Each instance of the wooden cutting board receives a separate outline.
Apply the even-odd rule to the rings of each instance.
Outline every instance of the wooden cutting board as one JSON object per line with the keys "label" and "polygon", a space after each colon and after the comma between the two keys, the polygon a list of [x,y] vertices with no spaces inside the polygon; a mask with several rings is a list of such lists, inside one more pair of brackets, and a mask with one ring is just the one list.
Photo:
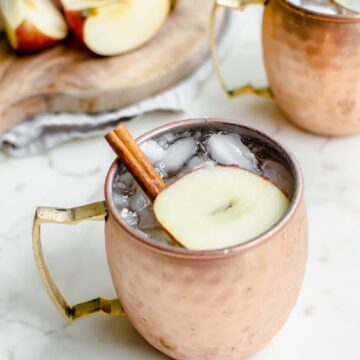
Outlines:
{"label": "wooden cutting board", "polygon": [[9,48],[4,34],[0,34],[0,134],[18,122],[43,113],[64,111],[93,113],[120,108],[155,94],[178,82],[193,71],[205,58],[209,52],[209,18],[213,0],[178,0],[177,4],[158,34],[149,42],[137,50],[115,57],[99,57],[89,52],[73,37],[58,45],[39,54],[18,56]]}

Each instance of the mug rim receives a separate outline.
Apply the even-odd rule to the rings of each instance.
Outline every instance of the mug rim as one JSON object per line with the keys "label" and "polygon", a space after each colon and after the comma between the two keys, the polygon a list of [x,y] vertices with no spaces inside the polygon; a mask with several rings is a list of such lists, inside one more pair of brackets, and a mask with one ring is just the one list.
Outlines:
{"label": "mug rim", "polygon": [[261,131],[251,127],[228,120],[216,118],[196,118],[172,122],[153,129],[138,137],[136,140],[139,144],[163,133],[173,130],[179,131],[206,124],[210,124],[213,126],[222,126],[237,127],[264,138],[277,147],[287,156],[294,173],[294,191],[290,205],[285,214],[281,219],[270,228],[258,236],[236,245],[224,248],[209,250],[191,250],[180,247],[173,246],[150,240],[126,223],[121,217],[113,201],[112,192],[112,183],[118,167],[118,157],[114,160],[109,169],[105,181],[105,201],[108,211],[122,229],[136,241],[157,252],[165,254],[169,256],[187,258],[192,259],[197,258],[206,259],[224,257],[234,255],[251,249],[265,242],[281,230],[291,219],[299,207],[303,198],[303,179],[299,164],[290,150],[281,144],[271,136]]}
{"label": "mug rim", "polygon": [[[360,21],[360,13],[353,12],[352,10],[345,8],[354,14],[351,16],[324,14],[307,9],[303,8],[299,6],[289,2],[289,0],[276,0],[283,6],[296,13],[305,17],[306,17],[324,22],[343,23],[347,23],[356,22]],[[272,0],[267,0],[270,1]]]}

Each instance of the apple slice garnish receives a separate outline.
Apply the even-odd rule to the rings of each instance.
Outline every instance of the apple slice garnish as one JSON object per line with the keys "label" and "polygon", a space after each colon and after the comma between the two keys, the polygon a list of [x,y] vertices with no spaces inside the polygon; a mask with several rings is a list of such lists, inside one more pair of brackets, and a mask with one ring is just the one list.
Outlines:
{"label": "apple slice garnish", "polygon": [[345,8],[356,13],[360,13],[360,4],[359,0],[335,0],[336,3]]}
{"label": "apple slice garnish", "polygon": [[61,0],[66,18],[70,27],[77,36],[90,50],[99,55],[108,56],[120,54],[134,49],[142,45],[157,33],[167,17],[171,4],[171,0]]}
{"label": "apple slice garnish", "polygon": [[8,39],[12,47],[17,50],[28,51],[34,51],[43,49],[51,46],[62,40],[67,36],[68,28],[64,18],[59,10],[52,0],[0,0],[0,9]]}
{"label": "apple slice garnish", "polygon": [[286,195],[272,183],[261,177],[244,169],[233,166],[213,166],[204,167],[187,174],[170,185],[157,196],[154,203],[154,211],[158,221],[174,240],[186,248],[192,250],[208,250],[225,248],[245,242],[258,236],[270,228],[282,218],[288,209],[290,202]]}

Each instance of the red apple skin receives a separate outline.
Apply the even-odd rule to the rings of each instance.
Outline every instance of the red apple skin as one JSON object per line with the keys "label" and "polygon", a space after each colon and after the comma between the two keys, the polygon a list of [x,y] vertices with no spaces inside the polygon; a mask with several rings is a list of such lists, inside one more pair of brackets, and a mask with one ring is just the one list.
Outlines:
{"label": "red apple skin", "polygon": [[16,30],[17,46],[17,50],[21,51],[30,52],[42,50],[50,47],[56,44],[62,40],[53,38],[52,38],[42,33],[31,23],[27,20],[24,20],[21,24]]}
{"label": "red apple skin", "polygon": [[63,9],[62,1],[60,0],[54,0],[55,5],[61,10]]}
{"label": "red apple skin", "polygon": [[83,16],[82,11],[76,10],[77,11],[70,10],[66,10],[64,11],[67,22],[70,28],[81,41],[84,42],[84,25],[86,18]]}

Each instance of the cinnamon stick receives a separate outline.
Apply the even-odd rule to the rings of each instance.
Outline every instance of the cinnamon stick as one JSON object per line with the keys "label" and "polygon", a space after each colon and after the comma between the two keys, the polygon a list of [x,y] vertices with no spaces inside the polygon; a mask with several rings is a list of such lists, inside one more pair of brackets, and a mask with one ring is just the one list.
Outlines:
{"label": "cinnamon stick", "polygon": [[166,185],[158,173],[154,168],[149,160],[145,155],[137,144],[128,130],[124,125],[120,125],[119,127],[115,129],[115,133],[123,142],[128,149],[138,161],[143,169],[147,172],[152,179],[155,184],[160,191],[164,189]]}
{"label": "cinnamon stick", "polygon": [[106,140],[134,177],[140,186],[153,202],[156,197],[166,186],[166,184],[154,168],[151,163],[139,147],[129,132],[124,125],[120,125],[119,127],[105,136]]}

